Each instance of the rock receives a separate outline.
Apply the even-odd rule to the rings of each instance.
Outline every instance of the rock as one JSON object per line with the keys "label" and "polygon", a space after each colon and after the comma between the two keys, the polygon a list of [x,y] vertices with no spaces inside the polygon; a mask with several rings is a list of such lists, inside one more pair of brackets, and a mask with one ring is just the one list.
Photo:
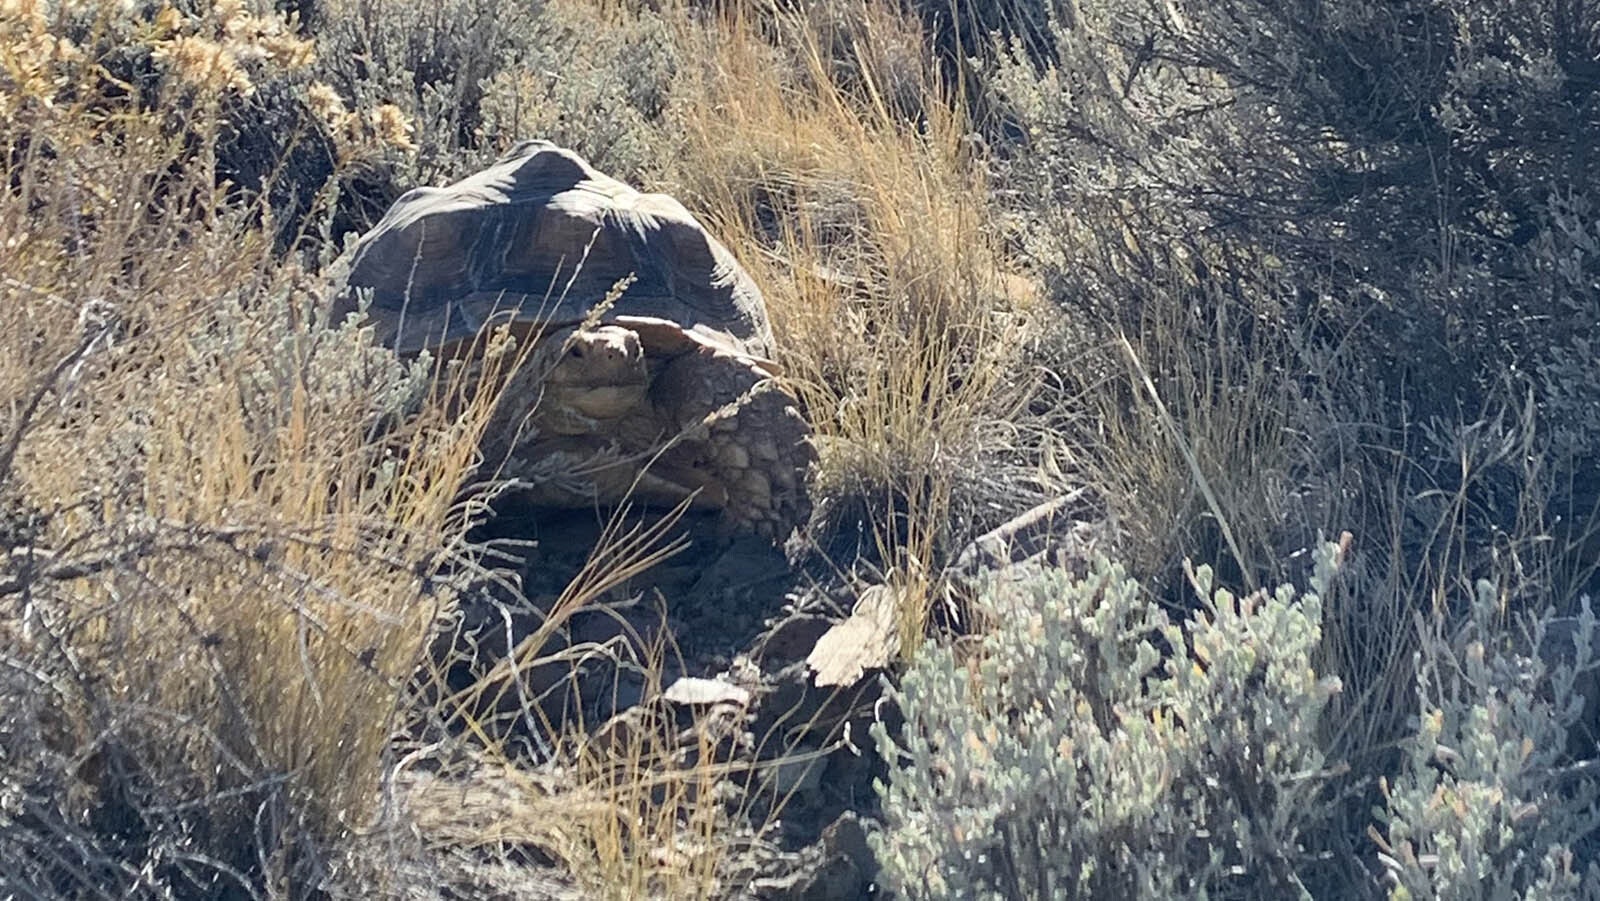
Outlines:
{"label": "rock", "polygon": [[765,901],[840,901],[865,897],[876,866],[867,841],[866,829],[855,812],[846,812],[824,829],[820,842],[801,854],[799,864],[786,876],[757,879],[751,887],[755,895]]}
{"label": "rock", "polygon": [[784,664],[805,659],[811,654],[817,643],[835,624],[821,615],[797,613],[785,618],[769,630],[765,638],[758,647],[757,655],[766,666],[773,663]]}
{"label": "rock", "polygon": [[779,797],[798,798],[803,804],[808,801],[804,796],[814,794],[820,789],[828,760],[819,747],[811,744],[800,744],[786,752],[783,756],[768,762],[764,765],[766,779],[771,790]]}
{"label": "rock", "polygon": [[751,701],[751,693],[745,689],[719,680],[693,677],[680,677],[662,693],[662,699],[673,704],[696,707],[707,707],[718,704],[731,704],[741,707],[748,707]]}

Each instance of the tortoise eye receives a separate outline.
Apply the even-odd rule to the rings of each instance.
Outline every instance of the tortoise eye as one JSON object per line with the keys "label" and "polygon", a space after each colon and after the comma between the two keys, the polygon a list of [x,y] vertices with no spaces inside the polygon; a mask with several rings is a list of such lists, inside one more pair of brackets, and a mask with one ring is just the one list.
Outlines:
{"label": "tortoise eye", "polygon": [[568,350],[568,355],[573,358],[582,359],[584,355],[580,345],[574,345]]}

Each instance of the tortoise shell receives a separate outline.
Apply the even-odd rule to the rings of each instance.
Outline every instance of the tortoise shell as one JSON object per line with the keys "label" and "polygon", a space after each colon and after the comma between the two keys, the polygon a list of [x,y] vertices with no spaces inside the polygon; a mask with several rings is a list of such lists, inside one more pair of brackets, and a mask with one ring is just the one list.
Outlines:
{"label": "tortoise shell", "polygon": [[594,169],[575,153],[544,141],[526,141],[486,169],[443,188],[417,188],[403,195],[353,249],[342,301],[351,306],[359,289],[371,290],[369,314],[381,342],[405,354],[471,340],[490,322],[556,324],[582,322],[624,279],[632,280],[603,319],[621,315],[658,319],[728,339],[736,349],[761,358],[770,355],[772,338],[762,295],[753,280],[728,251],[674,197],[638,191]]}

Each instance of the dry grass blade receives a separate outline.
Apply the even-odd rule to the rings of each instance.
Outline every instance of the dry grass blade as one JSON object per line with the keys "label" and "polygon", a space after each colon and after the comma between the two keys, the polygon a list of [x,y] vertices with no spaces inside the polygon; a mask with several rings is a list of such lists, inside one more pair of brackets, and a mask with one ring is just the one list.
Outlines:
{"label": "dry grass blade", "polygon": [[1127,359],[1158,412],[1160,418],[1183,457],[1195,482],[1223,534],[1229,548],[1237,562],[1250,592],[1257,591],[1256,579],[1234,535],[1228,514],[1223,510],[1218,498],[1183,433],[1181,425],[1175,420],[1160,397],[1160,393],[1144,368],[1128,339],[1123,334],[1118,340]]}
{"label": "dry grass blade", "polygon": [[567,585],[533,631],[519,638],[509,654],[484,671],[472,684],[442,699],[439,706],[451,719],[458,719],[486,748],[502,748],[503,736],[494,734],[481,721],[482,712],[501,707],[510,695],[516,694],[520,728],[528,730],[547,755],[553,752],[552,740],[561,731],[534,699],[523,696],[524,673],[541,664],[559,663],[547,653],[552,637],[579,611],[600,607],[610,592],[682,551],[687,546],[685,537],[674,530],[690,502],[687,498],[675,510],[642,521],[636,520],[627,504],[613,513],[595,547],[576,576]]}

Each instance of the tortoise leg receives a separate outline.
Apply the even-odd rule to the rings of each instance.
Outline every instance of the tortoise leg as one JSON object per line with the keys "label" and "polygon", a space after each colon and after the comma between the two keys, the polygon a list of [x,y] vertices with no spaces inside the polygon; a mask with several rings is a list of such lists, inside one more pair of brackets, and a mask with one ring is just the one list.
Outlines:
{"label": "tortoise leg", "polygon": [[804,477],[816,454],[808,438],[811,431],[798,410],[794,398],[760,368],[741,356],[703,345],[666,363],[652,382],[649,397],[673,444],[662,456],[667,476],[677,482],[699,482],[709,494],[713,485],[727,497],[722,511],[732,526],[751,529],[779,541],[810,514]]}

